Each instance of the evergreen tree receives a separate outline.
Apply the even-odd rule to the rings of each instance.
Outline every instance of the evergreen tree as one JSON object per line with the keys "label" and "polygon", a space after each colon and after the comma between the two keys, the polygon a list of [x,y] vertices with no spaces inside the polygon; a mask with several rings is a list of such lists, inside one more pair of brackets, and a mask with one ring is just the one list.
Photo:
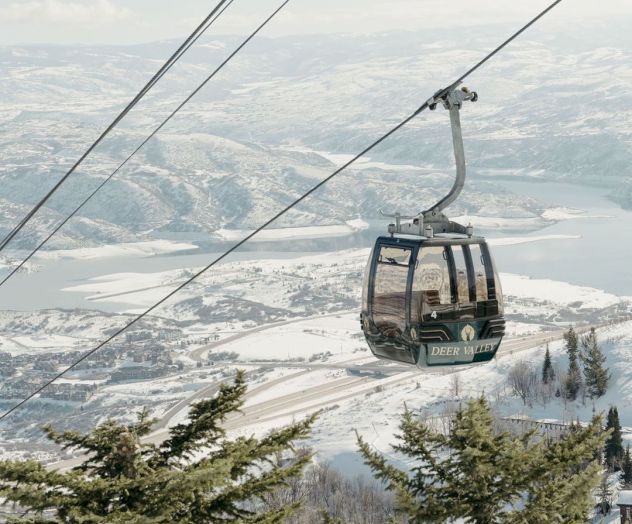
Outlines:
{"label": "evergreen tree", "polygon": [[581,358],[583,363],[586,388],[591,398],[598,398],[602,396],[606,393],[610,376],[608,369],[604,367],[606,359],[598,343],[597,336],[594,328],[592,328],[589,334],[582,338],[582,351]]}
{"label": "evergreen tree", "polygon": [[578,337],[572,325],[567,332],[563,336],[565,343],[565,347],[571,360],[576,359],[578,355]]}
{"label": "evergreen tree", "polygon": [[629,443],[624,456],[620,479],[624,489],[632,489],[632,458],[630,452],[630,448]]}
{"label": "evergreen tree", "polygon": [[542,373],[542,382],[547,385],[552,383],[555,378],[555,372],[552,363],[549,349],[549,345],[547,343],[546,349],[543,366]]}
{"label": "evergreen tree", "polygon": [[606,464],[610,470],[618,470],[620,467],[624,453],[622,440],[621,427],[619,420],[618,411],[616,407],[611,407],[608,412],[607,417],[606,430],[610,432],[605,444],[605,458]]}
{"label": "evergreen tree", "polygon": [[568,331],[564,336],[567,351],[569,358],[569,369],[564,386],[566,398],[572,401],[575,401],[582,386],[582,382],[580,370],[578,362],[578,338],[576,333],[571,326]]}
{"label": "evergreen tree", "polygon": [[612,505],[613,487],[607,471],[602,476],[596,495],[598,501],[596,507],[598,514],[607,515],[610,513]]}
{"label": "evergreen tree", "polygon": [[[11,522],[18,523],[172,523],[249,522],[272,523],[281,522],[296,509],[296,504],[265,512],[257,512],[261,498],[301,474],[311,456],[293,454],[293,442],[308,436],[314,417],[271,433],[263,438],[245,437],[228,440],[221,426],[228,414],[241,407],[246,388],[243,372],[239,372],[234,383],[222,385],[216,397],[193,404],[190,409],[189,420],[170,429],[168,438],[159,445],[143,443],[141,439],[150,433],[155,420],[149,419],[147,411],[142,411],[136,424],[124,425],[110,419],[86,435],[71,431],[59,433],[49,426],[45,428],[48,438],[67,449],[72,448],[84,452],[83,463],[69,472],[51,471],[37,461],[0,461],[0,499],[17,504],[21,515]],[[277,454],[289,452],[288,460],[283,464],[273,461]]]}
{"label": "evergreen tree", "polygon": [[491,410],[485,398],[469,402],[457,412],[447,435],[435,431],[408,411],[404,413],[400,427],[399,443],[393,447],[416,462],[410,474],[395,467],[358,435],[359,446],[367,464],[397,497],[399,511],[407,515],[410,522],[445,522],[460,519],[474,524],[513,523],[547,524],[553,522],[584,524],[593,505],[591,492],[599,482],[599,465],[592,460],[595,450],[603,446],[604,439],[600,418],[596,417],[588,426],[568,433],[563,439],[553,442],[538,438],[531,432],[519,437],[495,431]]}

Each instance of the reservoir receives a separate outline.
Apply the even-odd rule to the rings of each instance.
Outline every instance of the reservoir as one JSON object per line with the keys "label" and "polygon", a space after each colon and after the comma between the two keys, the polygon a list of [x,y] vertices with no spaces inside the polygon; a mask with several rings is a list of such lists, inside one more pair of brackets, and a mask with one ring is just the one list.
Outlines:
{"label": "reservoir", "polygon": [[[549,240],[512,245],[496,246],[493,251],[499,271],[568,282],[572,284],[597,288],[621,296],[632,296],[632,275],[629,258],[632,254],[632,212],[624,210],[608,199],[603,189],[575,185],[543,182],[515,182],[507,180],[494,182],[517,194],[531,197],[551,206],[578,209],[584,211],[583,217],[561,221],[536,231],[521,232],[477,229],[477,233],[493,238],[506,237],[536,237],[548,235],[571,235],[579,238]],[[185,268],[204,267],[232,244],[199,239],[194,241],[200,249],[179,253],[148,257],[134,256],[121,256],[82,260],[70,259],[38,260],[41,270],[33,273],[16,275],[0,289],[0,309],[29,310],[56,308],[88,308],[115,312],[128,309],[129,305],[112,302],[91,303],[80,293],[62,291],[65,288],[75,286],[95,277],[116,273],[151,273]],[[226,261],[268,259],[285,259],[312,254],[352,248],[369,248],[377,235],[385,234],[387,219],[383,221],[371,221],[369,229],[346,236],[305,240],[288,240],[248,244],[230,256]]]}

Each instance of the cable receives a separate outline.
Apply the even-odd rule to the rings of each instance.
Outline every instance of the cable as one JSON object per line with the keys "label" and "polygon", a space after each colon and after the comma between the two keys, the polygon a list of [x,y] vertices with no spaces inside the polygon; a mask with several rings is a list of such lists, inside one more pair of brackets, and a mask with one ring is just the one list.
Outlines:
{"label": "cable", "polygon": [[[15,274],[60,230],[132,159],[144,146],[152,138],[213,78],[217,75],[252,38],[266,25],[271,18],[260,26],[245,40],[179,105],[115,170],[107,177],[84,199],[80,205],[76,208],[38,245],[0,282],[0,288]],[[234,0],[230,0],[221,12],[210,22],[206,29],[230,6]],[[191,43],[189,47],[194,44],[203,33],[200,33]]]}
{"label": "cable", "polygon": [[550,5],[501,44],[498,46],[475,65],[458,78],[457,80],[444,89],[439,91],[425,104],[421,106],[418,110],[419,113],[425,109],[427,105],[444,97],[452,91],[468,77],[518,37],[543,17],[564,0],[557,0]]}
{"label": "cable", "polygon": [[17,234],[21,231],[37,212],[53,195],[74,172],[87,157],[109,134],[119,123],[173,66],[190,47],[210,26],[214,21],[213,17],[219,12],[218,18],[228,6],[222,9],[229,0],[221,0],[211,12],[161,67],[148,82],[88,149],[84,153],[69,170],[27,214],[0,243],[0,252],[6,247]]}
{"label": "cable", "polygon": [[[424,103],[421,107],[359,153],[346,163],[283,209],[225,252],[174,289],[142,313],[137,316],[109,337],[65,369],[17,404],[0,416],[0,422],[51,384],[63,376],[75,367],[149,314],[195,280],[274,222],[350,166],[411,121],[420,113],[428,108],[429,104],[433,99]],[[532,21],[503,44],[503,48],[534,22]],[[457,85],[478,68],[476,67],[471,69],[458,80]],[[498,48],[487,56],[492,56],[498,52]],[[488,60],[484,59],[480,62],[478,67]],[[286,0],[279,10],[290,1]],[[557,5],[562,0],[557,0],[553,6]],[[541,13],[534,21],[542,17]]]}
{"label": "cable", "polygon": [[[155,131],[107,178],[63,221],[55,228],[51,234],[47,237],[17,266],[0,282],[0,288],[16,273],[72,218],[82,209],[103,186],[152,138],[181,108],[180,105]],[[466,79],[470,75],[503,49],[560,3],[563,0],[557,0],[541,12],[534,18],[511,36],[460,77],[448,87],[436,93],[431,100],[439,99],[447,94]],[[204,84],[189,97],[182,105],[186,104],[225,64],[224,63],[206,80]],[[417,114],[423,111],[428,106],[429,101],[417,110]],[[218,15],[217,19],[222,13],[235,0],[231,0]],[[200,33],[191,44],[192,46],[201,35]],[[246,44],[242,45],[237,51]]]}

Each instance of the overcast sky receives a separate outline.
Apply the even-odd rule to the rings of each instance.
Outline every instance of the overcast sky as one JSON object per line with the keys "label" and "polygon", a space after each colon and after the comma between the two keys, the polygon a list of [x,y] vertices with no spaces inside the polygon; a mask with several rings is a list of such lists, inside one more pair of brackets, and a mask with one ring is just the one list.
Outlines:
{"label": "overcast sky", "polygon": [[[99,43],[120,44],[144,42],[184,36],[212,9],[218,0],[0,0],[0,44],[55,43]],[[519,24],[549,4],[551,0],[292,0],[287,8],[266,30],[265,34],[272,36],[306,33],[353,32],[374,32],[398,29],[419,30],[430,27],[450,27],[494,23]],[[591,0],[565,0],[549,16],[545,23],[554,28],[577,21],[632,14],[632,0],[609,0],[598,2]],[[273,10],[283,0],[235,0],[215,29],[216,34],[244,33],[252,29],[265,14]]]}

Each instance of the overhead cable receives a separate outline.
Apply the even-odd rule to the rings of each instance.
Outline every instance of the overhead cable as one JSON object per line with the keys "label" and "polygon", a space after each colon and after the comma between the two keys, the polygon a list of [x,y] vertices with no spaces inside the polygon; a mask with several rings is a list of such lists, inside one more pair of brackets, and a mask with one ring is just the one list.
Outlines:
{"label": "overhead cable", "polygon": [[[442,90],[407,117],[328,176],[245,237],[207,265],[178,286],[142,313],[137,316],[98,345],[86,353],[76,361],[55,376],[24,399],[0,416],[0,421],[4,419],[42,391],[51,384],[66,374],[79,364],[116,338],[201,276],[218,263],[235,251],[277,220],[354,163],[403,127],[428,107],[432,103],[438,99],[438,95],[446,90]],[[466,78],[500,50],[507,45],[550,10],[563,0],[557,0],[552,5],[528,23],[500,46],[490,53],[474,67],[461,76],[458,81],[450,85],[456,86]]]}
{"label": "overhead cable", "polygon": [[110,133],[120,122],[173,66],[181,57],[215,21],[234,0],[221,0],[202,22],[160,68],[106,129],[101,134],[57,183],[51,188],[13,229],[6,236],[0,243],[0,253],[12,240],[28,223],[44,204],[53,196],[90,154]]}
{"label": "overhead cable", "polygon": [[103,179],[99,185],[61,222],[54,228],[50,234],[46,237],[16,266],[0,282],[0,288],[14,275],[59,231],[120,171],[168,122],[194,97],[237,55],[276,15],[291,0],[286,0],[281,6],[272,13],[268,19],[259,26],[245,39],[240,44],[213,72],[204,79],[202,83],[175,108],[135,149],[110,175]]}

